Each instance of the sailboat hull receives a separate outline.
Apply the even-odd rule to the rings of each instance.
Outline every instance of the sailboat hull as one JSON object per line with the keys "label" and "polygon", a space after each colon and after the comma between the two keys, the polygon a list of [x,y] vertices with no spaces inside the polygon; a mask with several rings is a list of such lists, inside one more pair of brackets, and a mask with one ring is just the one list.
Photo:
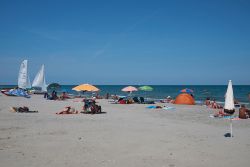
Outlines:
{"label": "sailboat hull", "polygon": [[7,96],[16,96],[14,95],[8,94],[8,93],[10,89],[2,89],[1,92],[2,93]]}
{"label": "sailboat hull", "polygon": [[47,93],[47,92],[36,90],[32,91],[33,94],[43,94]]}

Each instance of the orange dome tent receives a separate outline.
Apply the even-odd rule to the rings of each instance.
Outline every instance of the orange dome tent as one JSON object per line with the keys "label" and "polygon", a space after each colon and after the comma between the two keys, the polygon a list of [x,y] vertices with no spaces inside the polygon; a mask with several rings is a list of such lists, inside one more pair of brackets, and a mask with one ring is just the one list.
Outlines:
{"label": "orange dome tent", "polygon": [[174,104],[182,104],[191,105],[195,105],[195,101],[193,97],[189,94],[185,93],[181,93],[183,94],[179,94],[176,98],[174,102]]}

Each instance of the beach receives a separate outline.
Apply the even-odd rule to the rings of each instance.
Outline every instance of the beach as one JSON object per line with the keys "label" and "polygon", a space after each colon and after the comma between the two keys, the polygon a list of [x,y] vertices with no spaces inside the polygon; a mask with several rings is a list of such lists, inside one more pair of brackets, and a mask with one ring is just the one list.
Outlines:
{"label": "beach", "polygon": [[[218,111],[201,105],[177,105],[166,103],[159,103],[154,105],[175,107],[168,110],[160,109],[150,109],[146,108],[150,104],[113,104],[108,99],[97,99],[97,104],[102,106],[103,114],[82,114],[60,115],[54,114],[67,106],[71,106],[80,111],[83,105],[82,99],[78,98],[61,101],[45,100],[42,95],[34,95],[30,98],[16,97],[11,97],[0,95],[0,158],[1,166],[15,167],[26,166],[34,166],[39,167],[50,166],[56,167],[79,166],[95,167],[99,166],[114,167],[125,167],[129,166],[134,167],[176,167],[180,166],[191,167],[210,166],[245,167],[249,166],[250,144],[250,120],[237,120],[233,121],[233,138],[225,137],[224,134],[230,132],[230,120],[221,118],[211,118],[210,115]],[[12,106],[27,106],[32,110],[38,110],[38,113],[16,113],[9,111]],[[238,108],[235,115],[237,116]]]}

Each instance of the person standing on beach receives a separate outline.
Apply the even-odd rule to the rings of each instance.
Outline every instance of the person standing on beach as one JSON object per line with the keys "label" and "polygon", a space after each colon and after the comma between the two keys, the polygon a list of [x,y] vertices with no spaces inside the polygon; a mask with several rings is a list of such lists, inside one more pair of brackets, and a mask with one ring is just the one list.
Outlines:
{"label": "person standing on beach", "polygon": [[109,99],[109,93],[106,94],[106,99]]}

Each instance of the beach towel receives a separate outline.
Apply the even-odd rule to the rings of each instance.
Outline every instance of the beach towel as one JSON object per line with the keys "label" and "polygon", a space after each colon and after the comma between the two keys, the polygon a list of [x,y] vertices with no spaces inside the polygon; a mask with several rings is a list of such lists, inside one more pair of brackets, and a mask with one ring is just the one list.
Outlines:
{"label": "beach towel", "polygon": [[155,106],[148,106],[145,108],[154,109],[157,107]]}
{"label": "beach towel", "polygon": [[233,120],[245,120],[237,117],[235,118],[231,119]]}
{"label": "beach towel", "polygon": [[212,114],[208,116],[211,118],[218,118],[231,119],[236,119],[236,116],[215,116]]}
{"label": "beach towel", "polygon": [[57,115],[70,114],[79,114],[78,111],[77,111],[73,113],[73,112],[62,111],[55,114],[57,114]]}
{"label": "beach towel", "polygon": [[105,114],[107,112],[98,112],[94,113],[90,111],[82,111],[79,113],[86,114]]}
{"label": "beach towel", "polygon": [[223,116],[224,119],[232,119],[236,118],[236,116]]}
{"label": "beach towel", "polygon": [[175,107],[171,107],[167,106],[162,108],[165,110],[170,110],[175,109]]}
{"label": "beach towel", "polygon": [[164,107],[158,106],[149,106],[145,108],[154,109],[159,109]]}

